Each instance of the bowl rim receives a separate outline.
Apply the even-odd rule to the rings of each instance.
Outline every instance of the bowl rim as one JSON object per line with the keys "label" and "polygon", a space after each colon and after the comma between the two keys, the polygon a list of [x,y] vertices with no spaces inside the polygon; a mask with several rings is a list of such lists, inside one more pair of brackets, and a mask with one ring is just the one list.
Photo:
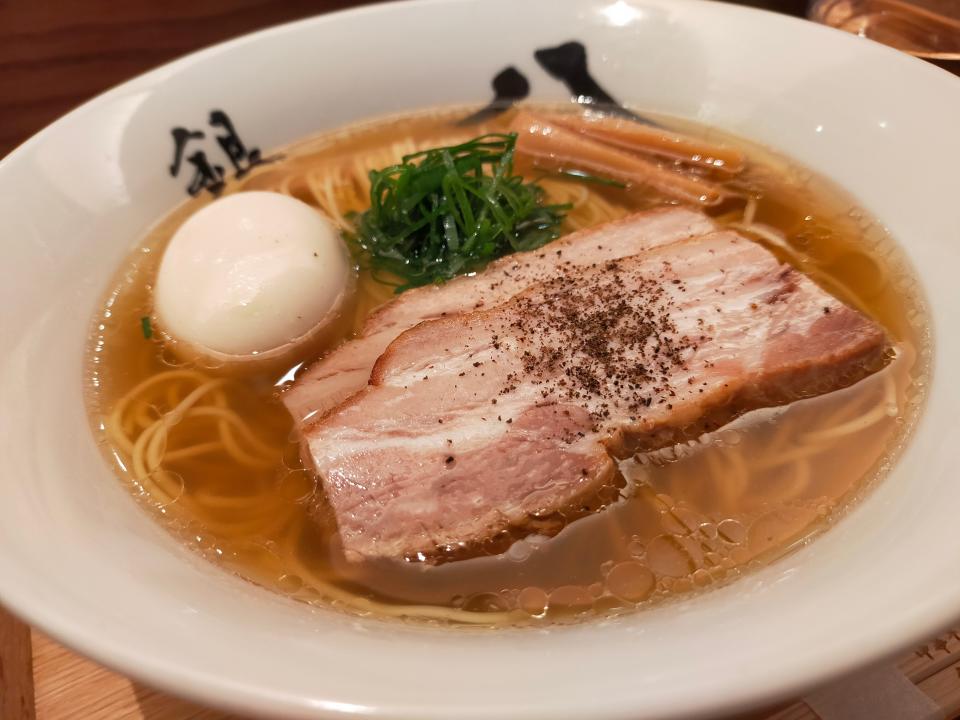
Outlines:
{"label": "bowl rim", "polygon": [[[486,718],[492,712],[519,719],[540,717],[530,705],[483,707],[433,705],[427,702],[417,707],[360,707],[332,701],[316,701],[231,682],[222,675],[207,675],[142,654],[128,644],[99,637],[95,630],[77,624],[70,616],[32,602],[29,592],[21,593],[10,584],[0,586],[0,599],[14,614],[61,644],[125,676],[147,683],[150,687],[214,707],[250,714],[283,712],[286,716],[338,718],[357,715],[382,718],[446,718],[454,715],[468,720]],[[342,16],[376,15],[405,12],[407,8],[447,5],[474,6],[480,0],[395,0],[350,8],[345,8],[274,25],[192,51],[122,82],[94,96],[30,136],[0,160],[0,176],[21,157],[64,126],[69,125],[97,106],[122,94],[162,81],[165,75],[185,69],[203,59],[308,26],[317,27],[337,23]],[[895,635],[873,635],[857,649],[824,657],[817,670],[806,676],[748,690],[714,701],[711,716],[759,706],[797,694],[852,669],[894,656],[916,642],[947,629],[960,615],[960,607],[947,598],[937,601],[928,598],[911,610],[912,623],[899,622],[900,632]],[[914,73],[920,72],[956,83],[957,79],[946,70],[873,41],[862,39],[808,20],[758,8],[729,4],[720,0],[670,0],[678,6],[709,6],[731,20],[762,15],[770,22],[807,28],[801,32],[844,36],[844,42],[860,43],[863,51],[898,58],[895,62],[912,64]],[[631,708],[597,705],[597,717],[631,720]],[[572,714],[560,713],[557,717],[582,717],[579,710]],[[650,0],[627,0],[642,6]],[[664,717],[681,717],[669,711]]]}

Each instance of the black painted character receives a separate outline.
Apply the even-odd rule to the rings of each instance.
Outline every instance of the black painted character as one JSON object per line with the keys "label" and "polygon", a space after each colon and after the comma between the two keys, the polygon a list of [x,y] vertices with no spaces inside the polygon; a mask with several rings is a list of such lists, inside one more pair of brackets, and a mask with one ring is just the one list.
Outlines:
{"label": "black painted character", "polygon": [[[196,196],[205,189],[215,195],[219,195],[224,186],[224,179],[223,166],[211,164],[203,150],[197,150],[184,159],[194,167],[194,172],[186,191],[192,196]],[[203,139],[206,135],[201,131],[190,131],[181,127],[176,127],[171,130],[174,141],[174,160],[169,169],[171,176],[175,177],[179,174],[184,158],[184,152],[189,141],[196,139]]]}
{"label": "black painted character", "polygon": [[237,133],[228,115],[223,110],[213,110],[210,115],[209,122],[210,126],[224,129],[226,134],[217,136],[218,143],[228,157],[235,170],[235,177],[241,178],[254,167],[264,162],[259,148],[247,149]]}
{"label": "black painted character", "polygon": [[[184,160],[195,168],[193,174],[186,191],[193,197],[206,190],[217,196],[223,190],[225,182],[224,167],[211,162],[202,149],[185,156],[186,147],[191,140],[203,140],[206,136],[203,131],[176,127],[171,132],[174,142],[174,159],[169,168],[172,177],[178,176]],[[241,139],[227,113],[219,109],[210,111],[209,122],[210,127],[221,129],[223,133],[215,136],[218,144],[227,157],[233,167],[235,178],[241,178],[256,166],[272,160],[263,158],[259,148],[247,148]]]}
{"label": "black painted character", "polygon": [[459,125],[466,125],[484,121],[501,113],[510,108],[514,103],[527,97],[530,89],[529,80],[513,66],[509,66],[496,75],[491,83],[494,91],[494,99],[485,107],[458,122]]}
{"label": "black painted character", "polygon": [[[656,124],[625,108],[601,86],[589,73],[587,61],[587,51],[584,45],[577,41],[570,41],[559,45],[539,49],[534,52],[535,61],[552,77],[562,82],[568,89],[577,103],[596,106],[608,112],[648,124]],[[508,109],[514,103],[527,97],[530,88],[529,80],[511,65],[496,76],[492,82],[495,93],[494,100],[483,109],[462,120],[459,124],[467,124],[487,119]]]}
{"label": "black painted character", "polygon": [[581,42],[571,41],[554,47],[542,48],[535,51],[534,56],[537,62],[551,77],[562,82],[579,104],[596,105],[615,111],[624,111],[620,104],[593,79],[588,70],[586,48]]}

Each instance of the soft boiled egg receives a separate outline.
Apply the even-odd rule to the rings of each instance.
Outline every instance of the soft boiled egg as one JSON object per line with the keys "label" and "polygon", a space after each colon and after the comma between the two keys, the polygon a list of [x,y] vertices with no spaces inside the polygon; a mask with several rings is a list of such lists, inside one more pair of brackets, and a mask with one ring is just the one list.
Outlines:
{"label": "soft boiled egg", "polygon": [[349,254],[334,225],[316,209],[294,198],[276,192],[240,192],[218,199],[196,212],[176,231],[163,254],[154,289],[154,313],[158,327],[180,357],[221,364],[256,361],[258,368],[265,362],[289,358],[311,345],[331,339],[352,295],[355,275]]}

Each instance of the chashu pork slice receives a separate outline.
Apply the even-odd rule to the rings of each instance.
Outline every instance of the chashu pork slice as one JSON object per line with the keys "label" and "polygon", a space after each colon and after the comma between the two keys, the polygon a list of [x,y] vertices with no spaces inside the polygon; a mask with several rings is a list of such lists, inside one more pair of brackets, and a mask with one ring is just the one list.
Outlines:
{"label": "chashu pork slice", "polygon": [[360,337],[347,342],[309,368],[281,397],[296,421],[319,416],[367,385],[374,364],[392,340],[403,331],[423,321],[501,303],[535,282],[551,278],[560,264],[586,265],[636,254],[644,250],[707,233],[715,229],[713,221],[701,213],[681,207],[669,207],[634,214],[620,220],[570,234],[538,250],[510,255],[490,264],[478,274],[456,278],[442,285],[427,286],[407,291],[372,314],[366,323]]}
{"label": "chashu pork slice", "polygon": [[882,327],[832,296],[759,245],[732,232],[719,232],[590,267],[560,263],[553,278],[535,285],[498,307],[425,322],[401,334],[377,362],[368,387],[304,430],[305,449],[319,472],[348,559],[413,558],[434,561],[469,555],[505,532],[515,538],[540,527],[536,519],[577,507],[619,479],[616,460],[710,431],[751,409],[777,405],[848,386],[884,365],[888,343]]}

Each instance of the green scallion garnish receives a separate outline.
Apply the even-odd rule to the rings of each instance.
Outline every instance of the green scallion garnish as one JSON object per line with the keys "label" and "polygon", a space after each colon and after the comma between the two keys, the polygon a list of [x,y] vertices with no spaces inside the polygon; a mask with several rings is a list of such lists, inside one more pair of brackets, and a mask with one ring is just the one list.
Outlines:
{"label": "green scallion garnish", "polygon": [[543,189],[512,172],[516,134],[488,134],[455,146],[435,148],[403,157],[402,163],[371,172],[370,209],[353,217],[356,231],[346,234],[373,272],[385,271],[402,279],[397,291],[450,279],[480,269],[492,260],[512,252],[535,249],[558,237],[560,224],[569,205],[543,205]]}
{"label": "green scallion garnish", "polygon": [[144,339],[151,339],[153,332],[152,327],[151,320],[149,316],[143,316],[140,321],[141,329]]}

